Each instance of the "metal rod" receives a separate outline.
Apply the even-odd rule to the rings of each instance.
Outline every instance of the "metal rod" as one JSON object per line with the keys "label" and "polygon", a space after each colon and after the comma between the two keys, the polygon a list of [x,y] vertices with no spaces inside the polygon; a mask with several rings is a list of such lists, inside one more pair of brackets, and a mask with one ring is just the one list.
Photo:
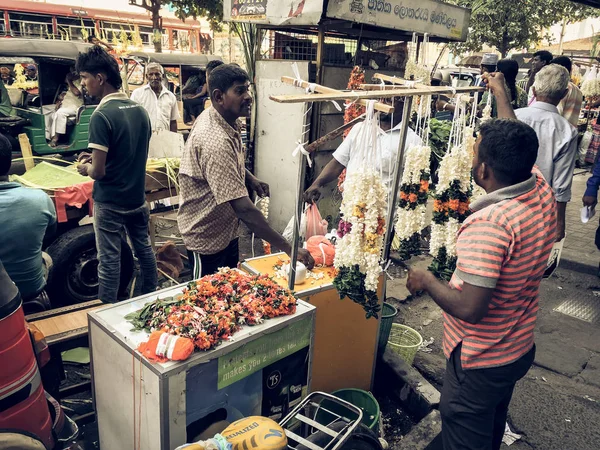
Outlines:
{"label": "metal rod", "polygon": [[[298,254],[298,245],[300,238],[300,229],[301,219],[303,212],[303,203],[304,183],[306,176],[306,168],[307,162],[303,154],[299,151],[297,188],[296,199],[296,208],[294,221],[292,245],[290,259],[290,271],[288,275],[288,286],[291,291],[294,290],[296,270],[296,265]],[[305,103],[304,108],[304,122],[301,134],[301,141],[304,141],[305,137],[309,135],[309,131],[311,122],[311,114],[308,113],[310,108],[311,103]]]}
{"label": "metal rod", "polygon": [[407,97],[404,102],[401,128],[396,161],[394,171],[394,175],[390,198],[389,196],[388,213],[386,223],[386,230],[384,242],[384,249],[382,261],[386,264],[389,258],[391,243],[391,239],[396,202],[398,194],[400,181],[404,167],[404,157],[405,149],[408,133],[408,127],[410,119],[410,115],[412,104],[412,97]]}

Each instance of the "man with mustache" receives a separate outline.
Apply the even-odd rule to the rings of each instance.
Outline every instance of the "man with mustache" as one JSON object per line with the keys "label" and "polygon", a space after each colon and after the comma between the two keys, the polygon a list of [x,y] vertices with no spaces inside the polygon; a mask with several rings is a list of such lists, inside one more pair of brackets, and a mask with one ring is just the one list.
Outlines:
{"label": "man with mustache", "polygon": [[[250,199],[249,194],[253,192],[262,197],[270,195],[268,185],[260,181],[245,169],[245,158],[238,119],[250,116],[252,101],[248,74],[237,65],[224,64],[211,71],[208,82],[212,107],[204,111],[195,122],[185,147],[180,169],[180,208],[178,214],[178,225],[194,266],[193,279],[214,273],[221,267],[236,267],[239,260],[238,231],[239,220],[243,221],[253,233],[289,255],[292,247],[282,236],[271,228],[265,218]],[[314,265],[314,261],[307,250],[299,249],[298,260],[311,269]]]}

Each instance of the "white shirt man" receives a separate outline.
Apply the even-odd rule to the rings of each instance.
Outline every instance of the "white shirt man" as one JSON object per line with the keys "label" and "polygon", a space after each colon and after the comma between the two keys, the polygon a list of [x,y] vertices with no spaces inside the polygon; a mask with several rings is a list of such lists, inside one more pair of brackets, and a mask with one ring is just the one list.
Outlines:
{"label": "white shirt man", "polygon": [[571,189],[578,137],[577,129],[566,119],[560,115],[557,106],[567,93],[569,80],[569,72],[563,67],[556,64],[551,64],[542,68],[537,74],[532,88],[537,101],[528,107],[515,110],[516,117],[533,128],[538,136],[539,146],[536,164],[546,180],[554,190],[557,204],[557,241],[562,239],[565,234],[565,216],[566,204],[571,200]]}
{"label": "white shirt man", "polygon": [[[356,148],[355,144],[365,123],[361,122],[353,127],[348,135],[333,154],[333,158],[321,172],[317,178],[308,189],[304,192],[304,200],[307,202],[316,202],[321,196],[320,189],[337,178],[345,168],[351,173],[354,168],[354,162],[352,156],[352,151]],[[381,150],[381,156],[375,168],[382,170],[382,180],[389,192],[392,186],[396,159],[399,145],[402,122],[399,121],[394,127],[387,131],[380,130],[378,137],[378,145]],[[422,145],[422,141],[418,135],[408,127],[405,150],[414,145]],[[400,106],[401,102],[397,100],[396,110],[401,110]]]}
{"label": "white shirt man", "polygon": [[[382,171],[382,180],[387,189],[391,189],[398,150],[402,123],[401,122],[390,130],[386,132],[381,131],[378,137],[378,145],[381,150],[381,158],[376,165],[376,169]],[[342,143],[333,154],[333,158],[350,171],[353,170],[355,162],[352,161],[351,152],[360,133],[365,122],[361,122],[353,127],[350,132]],[[408,128],[405,149],[415,146],[422,146],[422,140],[412,129]]]}
{"label": "white shirt man", "polygon": [[158,64],[152,63],[147,66],[146,73],[147,71],[148,84],[135,90],[131,95],[132,100],[142,105],[147,111],[151,121],[152,131],[165,130],[169,130],[173,132],[177,132],[177,121],[179,118],[179,112],[177,103],[177,99],[174,94],[164,87],[162,81],[164,77],[164,69]]}

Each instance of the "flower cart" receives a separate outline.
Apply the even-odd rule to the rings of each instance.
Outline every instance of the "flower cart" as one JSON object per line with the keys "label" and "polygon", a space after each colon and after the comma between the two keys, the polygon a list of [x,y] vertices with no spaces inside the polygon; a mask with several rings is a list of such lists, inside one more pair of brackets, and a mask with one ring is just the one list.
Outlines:
{"label": "flower cart", "polygon": [[[95,402],[101,447],[109,449],[132,449],[169,450],[191,441],[220,422],[233,422],[247,416],[262,415],[278,421],[302,399],[309,390],[313,348],[314,307],[302,301],[296,301],[284,288],[274,288],[270,280],[248,276],[237,270],[231,270],[193,282],[189,286],[181,285],[110,306],[89,313],[89,333]],[[191,339],[196,350],[186,360],[161,362],[166,357],[153,362],[140,354],[141,343],[153,338],[144,328],[147,324]],[[274,308],[280,301],[286,303],[286,310],[276,317],[269,313],[266,302],[259,314],[253,306],[255,289],[262,292],[265,287],[276,292],[277,303],[270,303]],[[194,295],[198,306],[196,310],[189,301]],[[207,326],[206,320],[215,320],[215,327]],[[195,328],[195,322],[202,323],[203,329]]]}

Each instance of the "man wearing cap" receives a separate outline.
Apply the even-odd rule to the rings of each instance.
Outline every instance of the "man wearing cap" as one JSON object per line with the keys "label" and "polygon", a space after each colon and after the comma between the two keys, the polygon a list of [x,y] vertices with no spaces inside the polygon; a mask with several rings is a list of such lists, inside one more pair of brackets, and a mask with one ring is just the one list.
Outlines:
{"label": "man wearing cap", "polygon": [[497,68],[497,64],[499,59],[498,55],[494,53],[485,53],[482,58],[480,69],[480,74],[476,80],[476,86],[482,87],[486,86],[481,76],[485,73],[491,73],[496,72]]}
{"label": "man wearing cap", "polygon": [[26,77],[27,81],[37,81],[37,69],[35,65],[31,64],[26,67]]}
{"label": "man wearing cap", "polygon": [[146,69],[146,75],[148,84],[134,91],[131,95],[131,100],[142,105],[148,113],[153,131],[157,131],[163,129],[177,133],[177,121],[179,117],[179,112],[175,95],[163,86],[164,73],[164,69],[159,63],[149,63]]}

